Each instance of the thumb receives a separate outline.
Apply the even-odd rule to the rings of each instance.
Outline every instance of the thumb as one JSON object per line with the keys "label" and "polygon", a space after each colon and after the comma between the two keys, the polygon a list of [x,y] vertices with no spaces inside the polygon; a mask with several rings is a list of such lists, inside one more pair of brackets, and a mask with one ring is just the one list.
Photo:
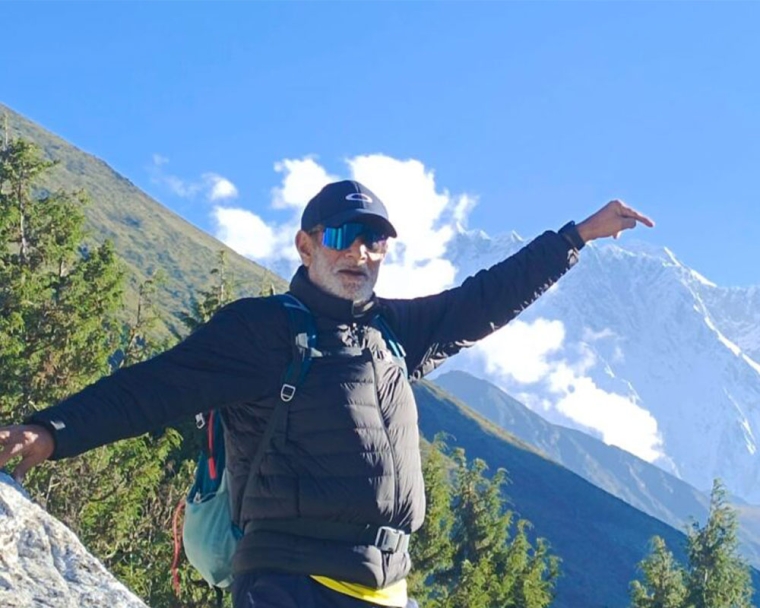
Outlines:
{"label": "thumb", "polygon": [[625,230],[635,228],[637,222],[635,218],[627,217],[623,217],[623,230]]}

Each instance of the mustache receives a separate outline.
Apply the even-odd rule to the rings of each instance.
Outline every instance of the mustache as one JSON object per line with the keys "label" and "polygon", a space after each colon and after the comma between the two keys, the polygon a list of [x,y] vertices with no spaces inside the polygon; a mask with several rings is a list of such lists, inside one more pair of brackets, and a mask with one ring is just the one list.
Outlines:
{"label": "mustache", "polygon": [[341,272],[348,272],[354,274],[361,274],[362,276],[369,277],[369,272],[367,268],[362,266],[345,266],[340,268],[336,269],[336,272],[340,273]]}

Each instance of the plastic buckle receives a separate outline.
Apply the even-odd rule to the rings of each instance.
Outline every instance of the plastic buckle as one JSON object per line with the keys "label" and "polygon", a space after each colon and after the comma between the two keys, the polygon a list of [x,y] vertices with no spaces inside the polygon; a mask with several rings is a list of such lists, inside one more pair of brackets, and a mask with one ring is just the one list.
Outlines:
{"label": "plastic buckle", "polygon": [[196,424],[196,428],[198,429],[202,429],[204,428],[206,424],[205,417],[203,414],[198,414],[195,416]]}
{"label": "plastic buckle", "polygon": [[390,527],[383,526],[378,529],[374,545],[382,551],[394,553],[399,549],[402,540],[405,535],[400,531]]}
{"label": "plastic buckle", "polygon": [[281,388],[280,397],[283,402],[288,402],[292,400],[296,392],[296,387],[292,385],[288,384],[283,384]]}

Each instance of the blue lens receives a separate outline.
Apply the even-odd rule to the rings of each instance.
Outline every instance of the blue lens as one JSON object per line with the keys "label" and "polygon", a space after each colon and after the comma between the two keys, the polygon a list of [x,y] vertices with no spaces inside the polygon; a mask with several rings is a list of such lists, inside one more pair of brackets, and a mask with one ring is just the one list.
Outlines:
{"label": "blue lens", "polygon": [[327,247],[337,250],[347,250],[359,236],[365,245],[370,251],[377,252],[384,249],[387,236],[371,229],[369,226],[359,223],[347,223],[337,227],[325,227],[323,231],[322,244]]}

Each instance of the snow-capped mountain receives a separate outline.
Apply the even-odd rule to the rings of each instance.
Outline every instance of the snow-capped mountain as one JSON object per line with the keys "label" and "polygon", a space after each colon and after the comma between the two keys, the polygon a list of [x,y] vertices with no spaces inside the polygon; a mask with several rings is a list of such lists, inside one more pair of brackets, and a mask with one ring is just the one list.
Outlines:
{"label": "snow-capped mountain", "polygon": [[[721,478],[732,493],[754,503],[760,502],[760,454],[760,288],[720,288],[680,262],[669,249],[626,240],[622,243],[591,244],[583,250],[580,263],[519,317],[526,359],[534,351],[531,335],[538,339],[542,328],[556,328],[555,344],[541,351],[535,367],[542,373],[528,379],[510,371],[509,364],[497,363],[502,352],[495,346],[477,346],[468,356],[454,358],[445,369],[460,368],[484,377],[518,397],[550,421],[583,430],[641,456],[703,490],[709,490],[715,477]],[[447,257],[456,265],[458,281],[509,256],[527,242],[514,233],[492,239],[482,232],[461,232],[451,242]]]}

